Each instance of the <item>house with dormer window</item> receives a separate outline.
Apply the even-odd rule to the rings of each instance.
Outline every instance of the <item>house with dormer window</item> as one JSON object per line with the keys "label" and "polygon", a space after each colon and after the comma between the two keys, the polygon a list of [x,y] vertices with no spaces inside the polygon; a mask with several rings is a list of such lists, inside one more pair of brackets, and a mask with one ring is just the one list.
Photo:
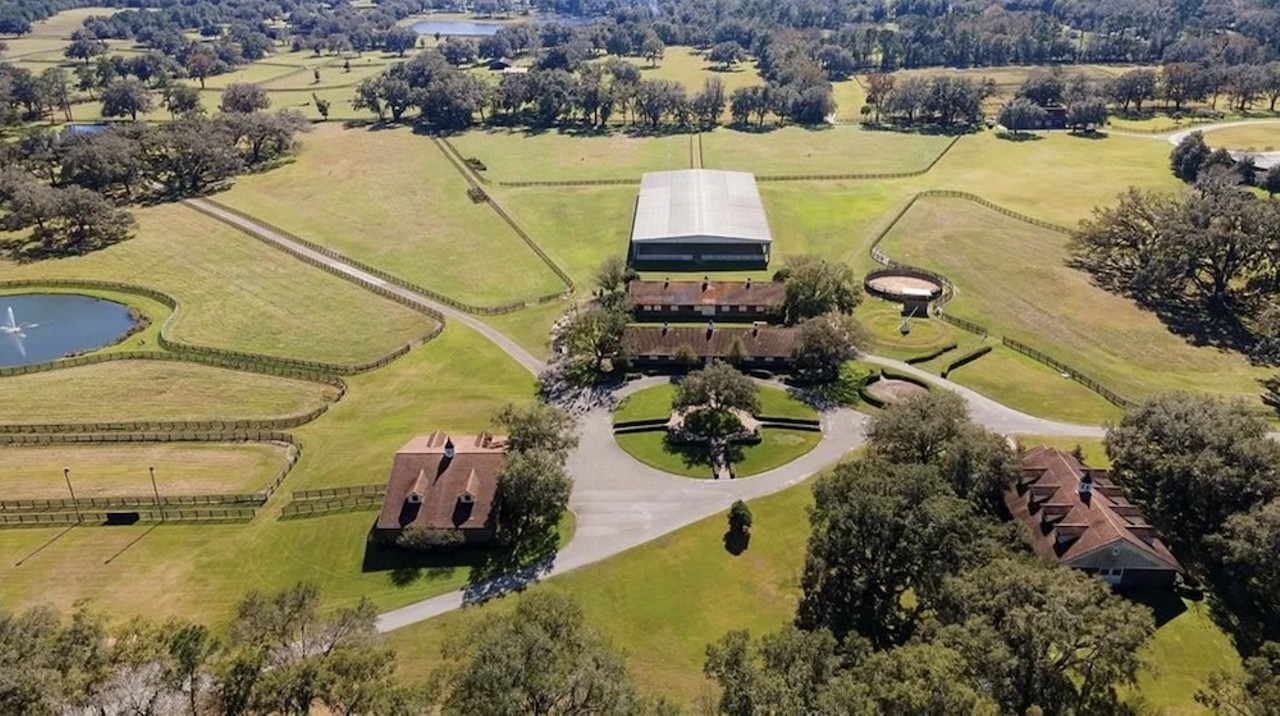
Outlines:
{"label": "house with dormer window", "polygon": [[473,436],[454,436],[436,430],[429,435],[414,437],[396,453],[381,509],[374,528],[374,538],[393,543],[403,531],[413,528],[456,532],[468,543],[488,542],[494,538],[493,505],[497,487],[497,473],[507,457],[507,438],[484,433]]}
{"label": "house with dormer window", "polygon": [[1012,516],[1026,527],[1034,550],[1063,564],[1096,575],[1117,586],[1171,586],[1183,569],[1152,526],[1145,521],[1138,507],[1127,501],[1123,489],[1111,481],[1108,471],[1089,467],[1068,452],[1041,446],[1023,452],[1021,475],[1005,490],[1005,503]]}

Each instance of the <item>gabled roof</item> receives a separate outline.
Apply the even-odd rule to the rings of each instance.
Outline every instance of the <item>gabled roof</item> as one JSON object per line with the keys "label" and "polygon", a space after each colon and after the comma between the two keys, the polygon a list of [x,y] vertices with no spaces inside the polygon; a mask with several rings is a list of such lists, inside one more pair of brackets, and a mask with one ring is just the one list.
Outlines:
{"label": "gabled roof", "polygon": [[[410,527],[437,529],[481,529],[486,527],[496,491],[496,475],[506,457],[506,439],[485,433],[477,436],[449,436],[439,430],[427,435],[413,438],[396,453],[382,508],[376,523],[378,529],[397,530]],[[410,497],[415,494],[422,496],[420,501]]]}
{"label": "gabled roof", "polygon": [[786,296],[786,283],[781,281],[755,282],[748,279],[735,281],[655,281],[633,280],[628,285],[628,296],[632,305],[721,306],[770,306],[780,310]]}
{"label": "gabled roof", "polygon": [[1033,548],[1039,553],[1054,557],[1066,564],[1084,566],[1102,550],[1110,548],[1116,558],[1135,562],[1134,567],[1167,569],[1181,571],[1181,565],[1142,516],[1139,509],[1125,498],[1122,489],[1111,481],[1107,471],[1087,467],[1070,454],[1057,449],[1040,446],[1026,451],[1022,457],[1022,476],[1005,491],[1005,500],[1011,514],[1029,528]]}
{"label": "gabled roof", "polygon": [[724,358],[729,356],[735,340],[740,340],[747,357],[756,358],[792,359],[796,345],[796,329],[763,326],[755,327],[736,327],[674,326],[628,325],[624,331],[623,344],[632,355],[671,357],[683,346],[688,346],[699,357]]}
{"label": "gabled roof", "polygon": [[752,173],[698,169],[645,173],[642,178],[631,237],[633,242],[672,241],[686,239],[699,242],[712,241],[770,243],[772,239],[763,205]]}

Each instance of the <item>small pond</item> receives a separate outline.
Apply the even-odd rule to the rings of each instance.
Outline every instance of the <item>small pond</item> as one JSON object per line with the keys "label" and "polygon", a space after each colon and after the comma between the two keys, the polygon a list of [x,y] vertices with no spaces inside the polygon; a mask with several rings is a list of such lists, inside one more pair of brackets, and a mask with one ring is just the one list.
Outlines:
{"label": "small pond", "polygon": [[72,354],[90,351],[116,342],[134,326],[135,320],[128,305],[78,294],[17,294],[0,296],[0,368],[47,362]]}
{"label": "small pond", "polygon": [[[423,20],[412,25],[412,29],[420,35],[463,36],[490,36],[496,34],[499,28],[513,24],[509,21],[487,20]],[[563,16],[538,16],[527,19],[530,21],[543,24],[555,22],[571,25],[585,25],[595,18]]]}

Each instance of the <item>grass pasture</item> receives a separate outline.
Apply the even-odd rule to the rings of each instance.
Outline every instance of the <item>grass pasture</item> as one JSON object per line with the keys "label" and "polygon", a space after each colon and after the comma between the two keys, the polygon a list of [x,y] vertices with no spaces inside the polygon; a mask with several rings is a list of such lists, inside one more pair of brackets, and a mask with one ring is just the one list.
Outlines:
{"label": "grass pasture", "polygon": [[1251,125],[1231,127],[1213,131],[1205,134],[1205,140],[1212,147],[1222,147],[1235,150],[1262,151],[1274,151],[1280,144],[1280,122],[1262,122]]}
{"label": "grass pasture", "polygon": [[8,447],[0,451],[0,490],[6,499],[60,499],[68,496],[62,470],[70,466],[77,497],[151,497],[153,492],[147,467],[154,467],[157,488],[162,496],[226,493],[248,493],[260,490],[285,463],[287,452],[285,446],[262,443],[231,444],[173,443],[153,444],[86,446]]}
{"label": "grass pasture", "polygon": [[81,28],[85,19],[97,15],[110,15],[118,11],[116,9],[105,7],[84,7],[61,11],[45,20],[33,24],[31,33],[20,37],[0,36],[0,41],[4,42],[9,48],[6,54],[10,59],[16,59],[26,55],[51,52],[60,52],[69,40],[72,33]]}
{"label": "grass pasture", "polygon": [[644,172],[689,168],[693,134],[675,134],[655,137],[631,136],[622,131],[593,135],[576,135],[550,130],[541,132],[501,129],[471,131],[449,139],[463,157],[476,157],[488,167],[481,175],[493,181],[566,181],[616,179],[638,180]]}
{"label": "grass pasture", "polygon": [[[184,342],[298,358],[348,363],[372,360],[427,332],[433,324],[430,318],[300,261],[233,228],[179,204],[164,204],[135,211],[139,224],[136,237],[103,250],[81,256],[26,264],[0,263],[0,279],[70,278],[116,281],[158,289],[177,299],[181,308],[168,329],[168,336]],[[149,337],[142,333],[124,344],[134,350]],[[130,304],[141,303],[130,296]]]}
{"label": "grass pasture", "polygon": [[885,173],[908,172],[924,169],[944,151],[953,138],[943,135],[930,135],[870,130],[856,126],[843,125],[823,128],[782,127],[761,133],[723,128],[702,135],[704,167],[715,169],[727,169],[753,172],[760,176],[780,175]]}
{"label": "grass pasture", "polygon": [[455,299],[479,305],[504,304],[564,290],[558,278],[486,204],[474,204],[467,195],[467,183],[430,139],[415,134],[408,128],[378,130],[348,129],[327,123],[305,138],[303,148],[295,162],[270,172],[242,178],[219,199],[247,213]]}
{"label": "grass pasture", "polygon": [[[78,599],[88,598],[111,615],[188,616],[216,625],[230,618],[235,602],[249,589],[279,590],[303,579],[318,584],[332,603],[349,605],[366,596],[385,610],[465,585],[470,571],[467,564],[441,564],[395,573],[383,565],[365,562],[365,541],[374,514],[362,511],[311,519],[278,521],[278,512],[293,490],[327,486],[371,484],[385,481],[395,451],[411,437],[439,428],[466,435],[487,428],[491,414],[504,403],[531,400],[535,379],[474,332],[454,323],[436,340],[380,370],[348,378],[349,394],[317,421],[291,431],[304,447],[299,461],[280,490],[252,523],[220,525],[163,525],[148,534],[149,527],[76,528],[60,536],[62,529],[0,530],[0,602],[15,610],[43,602],[67,609]],[[38,374],[52,383],[43,396],[79,395],[85,381],[68,381],[75,369]],[[29,384],[22,389],[8,377],[0,382],[0,401],[18,392],[26,403],[38,403],[42,394]],[[109,401],[96,399],[95,419],[112,419]],[[223,401],[240,406],[257,397],[235,390]],[[140,394],[154,378],[140,374],[133,389]]]}
{"label": "grass pasture", "polygon": [[[1252,368],[1241,355],[1208,347],[1196,347],[1171,331],[1152,313],[1119,296],[1095,287],[1086,275],[1066,266],[1066,236],[1005,217],[968,201],[955,199],[924,199],[917,202],[881,244],[886,252],[898,260],[936,270],[948,276],[960,288],[957,298],[947,305],[948,312],[986,325],[996,334],[1014,337],[1082,370],[1122,394],[1135,399],[1170,390],[1190,390],[1244,397],[1259,405],[1257,380],[1267,372]],[[1045,402],[1055,401],[1064,382],[1046,367],[1047,381],[1034,381]],[[975,372],[989,372],[991,355],[956,373],[957,380],[971,379]],[[990,371],[1004,385],[1014,372]],[[999,399],[1016,396],[1020,391],[993,394]]]}
{"label": "grass pasture", "polygon": [[201,420],[281,417],[304,413],[334,398],[335,389],[327,385],[180,362],[146,360],[142,361],[116,361],[9,377],[0,380],[0,402],[6,406],[4,424],[79,422]]}

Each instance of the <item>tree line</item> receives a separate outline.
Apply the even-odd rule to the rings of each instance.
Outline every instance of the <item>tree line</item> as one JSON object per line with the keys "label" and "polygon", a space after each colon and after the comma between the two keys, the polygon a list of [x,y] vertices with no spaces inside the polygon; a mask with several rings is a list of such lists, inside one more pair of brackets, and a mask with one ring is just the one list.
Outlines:
{"label": "tree line", "polygon": [[[298,132],[309,130],[309,122],[293,111],[271,113],[256,111],[227,111],[210,117],[195,113],[158,126],[138,123],[119,124],[92,133],[66,134],[50,130],[33,131],[14,142],[0,143],[0,228],[12,232],[29,232],[6,247],[11,259],[26,260],[86,253],[128,239],[134,223],[123,205],[152,198],[167,200],[204,193],[228,182],[238,174],[266,166],[294,149]],[[261,103],[239,104],[242,93],[228,90],[223,106],[244,109]]]}
{"label": "tree line", "polygon": [[1019,458],[1002,437],[971,423],[962,398],[938,390],[893,404],[869,421],[867,455],[841,463],[815,483],[800,601],[792,624],[762,637],[739,630],[708,646],[704,671],[722,687],[718,712],[743,716],[764,713],[810,714],[1105,713],[1119,711],[1118,687],[1134,683],[1140,663],[1138,651],[1155,629],[1150,611],[1113,594],[1102,580],[1033,556],[1017,528],[1001,521],[1003,488],[1020,473]]}

